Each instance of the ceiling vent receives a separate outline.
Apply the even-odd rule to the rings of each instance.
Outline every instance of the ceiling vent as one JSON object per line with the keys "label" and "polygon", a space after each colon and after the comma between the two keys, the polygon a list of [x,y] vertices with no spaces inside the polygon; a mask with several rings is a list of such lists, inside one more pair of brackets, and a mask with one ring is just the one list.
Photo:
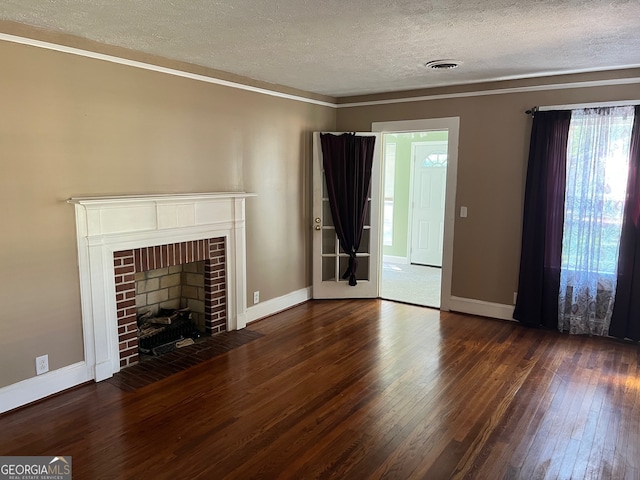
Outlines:
{"label": "ceiling vent", "polygon": [[454,60],[447,59],[445,60],[436,60],[430,61],[425,64],[425,67],[432,69],[439,70],[448,70],[457,68],[461,62]]}

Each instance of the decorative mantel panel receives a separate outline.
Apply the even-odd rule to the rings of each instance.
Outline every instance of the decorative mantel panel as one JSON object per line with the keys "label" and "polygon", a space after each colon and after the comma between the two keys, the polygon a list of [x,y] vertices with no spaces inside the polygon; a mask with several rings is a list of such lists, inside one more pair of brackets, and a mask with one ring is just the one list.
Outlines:
{"label": "decorative mantel panel", "polygon": [[246,327],[246,268],[245,199],[255,195],[242,192],[227,193],[206,193],[72,198],[67,201],[75,206],[82,310],[85,361],[95,381],[105,380],[120,370],[117,309],[116,303],[113,253],[119,251],[220,237],[225,238],[226,258],[227,331]]}

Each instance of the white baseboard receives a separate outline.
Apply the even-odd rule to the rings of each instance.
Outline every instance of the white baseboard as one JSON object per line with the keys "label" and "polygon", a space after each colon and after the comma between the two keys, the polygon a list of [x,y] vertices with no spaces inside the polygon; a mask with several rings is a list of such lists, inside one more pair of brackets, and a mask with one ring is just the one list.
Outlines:
{"label": "white baseboard", "polygon": [[246,318],[247,324],[260,319],[277,313],[307,301],[312,298],[311,293],[311,287],[307,287],[276,298],[265,301],[252,306],[248,307],[246,311]]}
{"label": "white baseboard", "polygon": [[452,311],[506,320],[513,320],[514,306],[494,303],[477,300],[451,296],[449,304],[449,310]]}
{"label": "white baseboard", "polygon": [[408,257],[404,257],[387,255],[383,255],[383,262],[389,263],[402,264],[409,264],[409,260]]}
{"label": "white baseboard", "polygon": [[0,414],[41,399],[93,379],[89,370],[83,361],[65,367],[0,388]]}

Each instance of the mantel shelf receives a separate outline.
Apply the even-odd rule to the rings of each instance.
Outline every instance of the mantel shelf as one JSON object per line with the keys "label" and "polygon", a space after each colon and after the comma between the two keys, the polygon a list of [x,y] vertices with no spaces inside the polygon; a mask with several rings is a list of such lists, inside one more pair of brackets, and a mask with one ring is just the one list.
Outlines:
{"label": "mantel shelf", "polygon": [[245,198],[257,196],[255,193],[241,192],[203,192],[201,193],[178,193],[156,194],[123,195],[101,196],[72,197],[67,200],[68,203],[83,205],[99,205],[122,203],[161,202],[186,201],[208,200],[238,198]]}

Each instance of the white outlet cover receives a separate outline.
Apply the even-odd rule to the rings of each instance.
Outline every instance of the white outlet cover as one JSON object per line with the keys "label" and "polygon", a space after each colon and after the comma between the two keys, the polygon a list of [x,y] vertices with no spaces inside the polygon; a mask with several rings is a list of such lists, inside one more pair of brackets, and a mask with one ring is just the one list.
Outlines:
{"label": "white outlet cover", "polygon": [[49,371],[48,356],[49,355],[42,355],[44,356],[36,357],[36,374],[39,375],[45,373]]}

